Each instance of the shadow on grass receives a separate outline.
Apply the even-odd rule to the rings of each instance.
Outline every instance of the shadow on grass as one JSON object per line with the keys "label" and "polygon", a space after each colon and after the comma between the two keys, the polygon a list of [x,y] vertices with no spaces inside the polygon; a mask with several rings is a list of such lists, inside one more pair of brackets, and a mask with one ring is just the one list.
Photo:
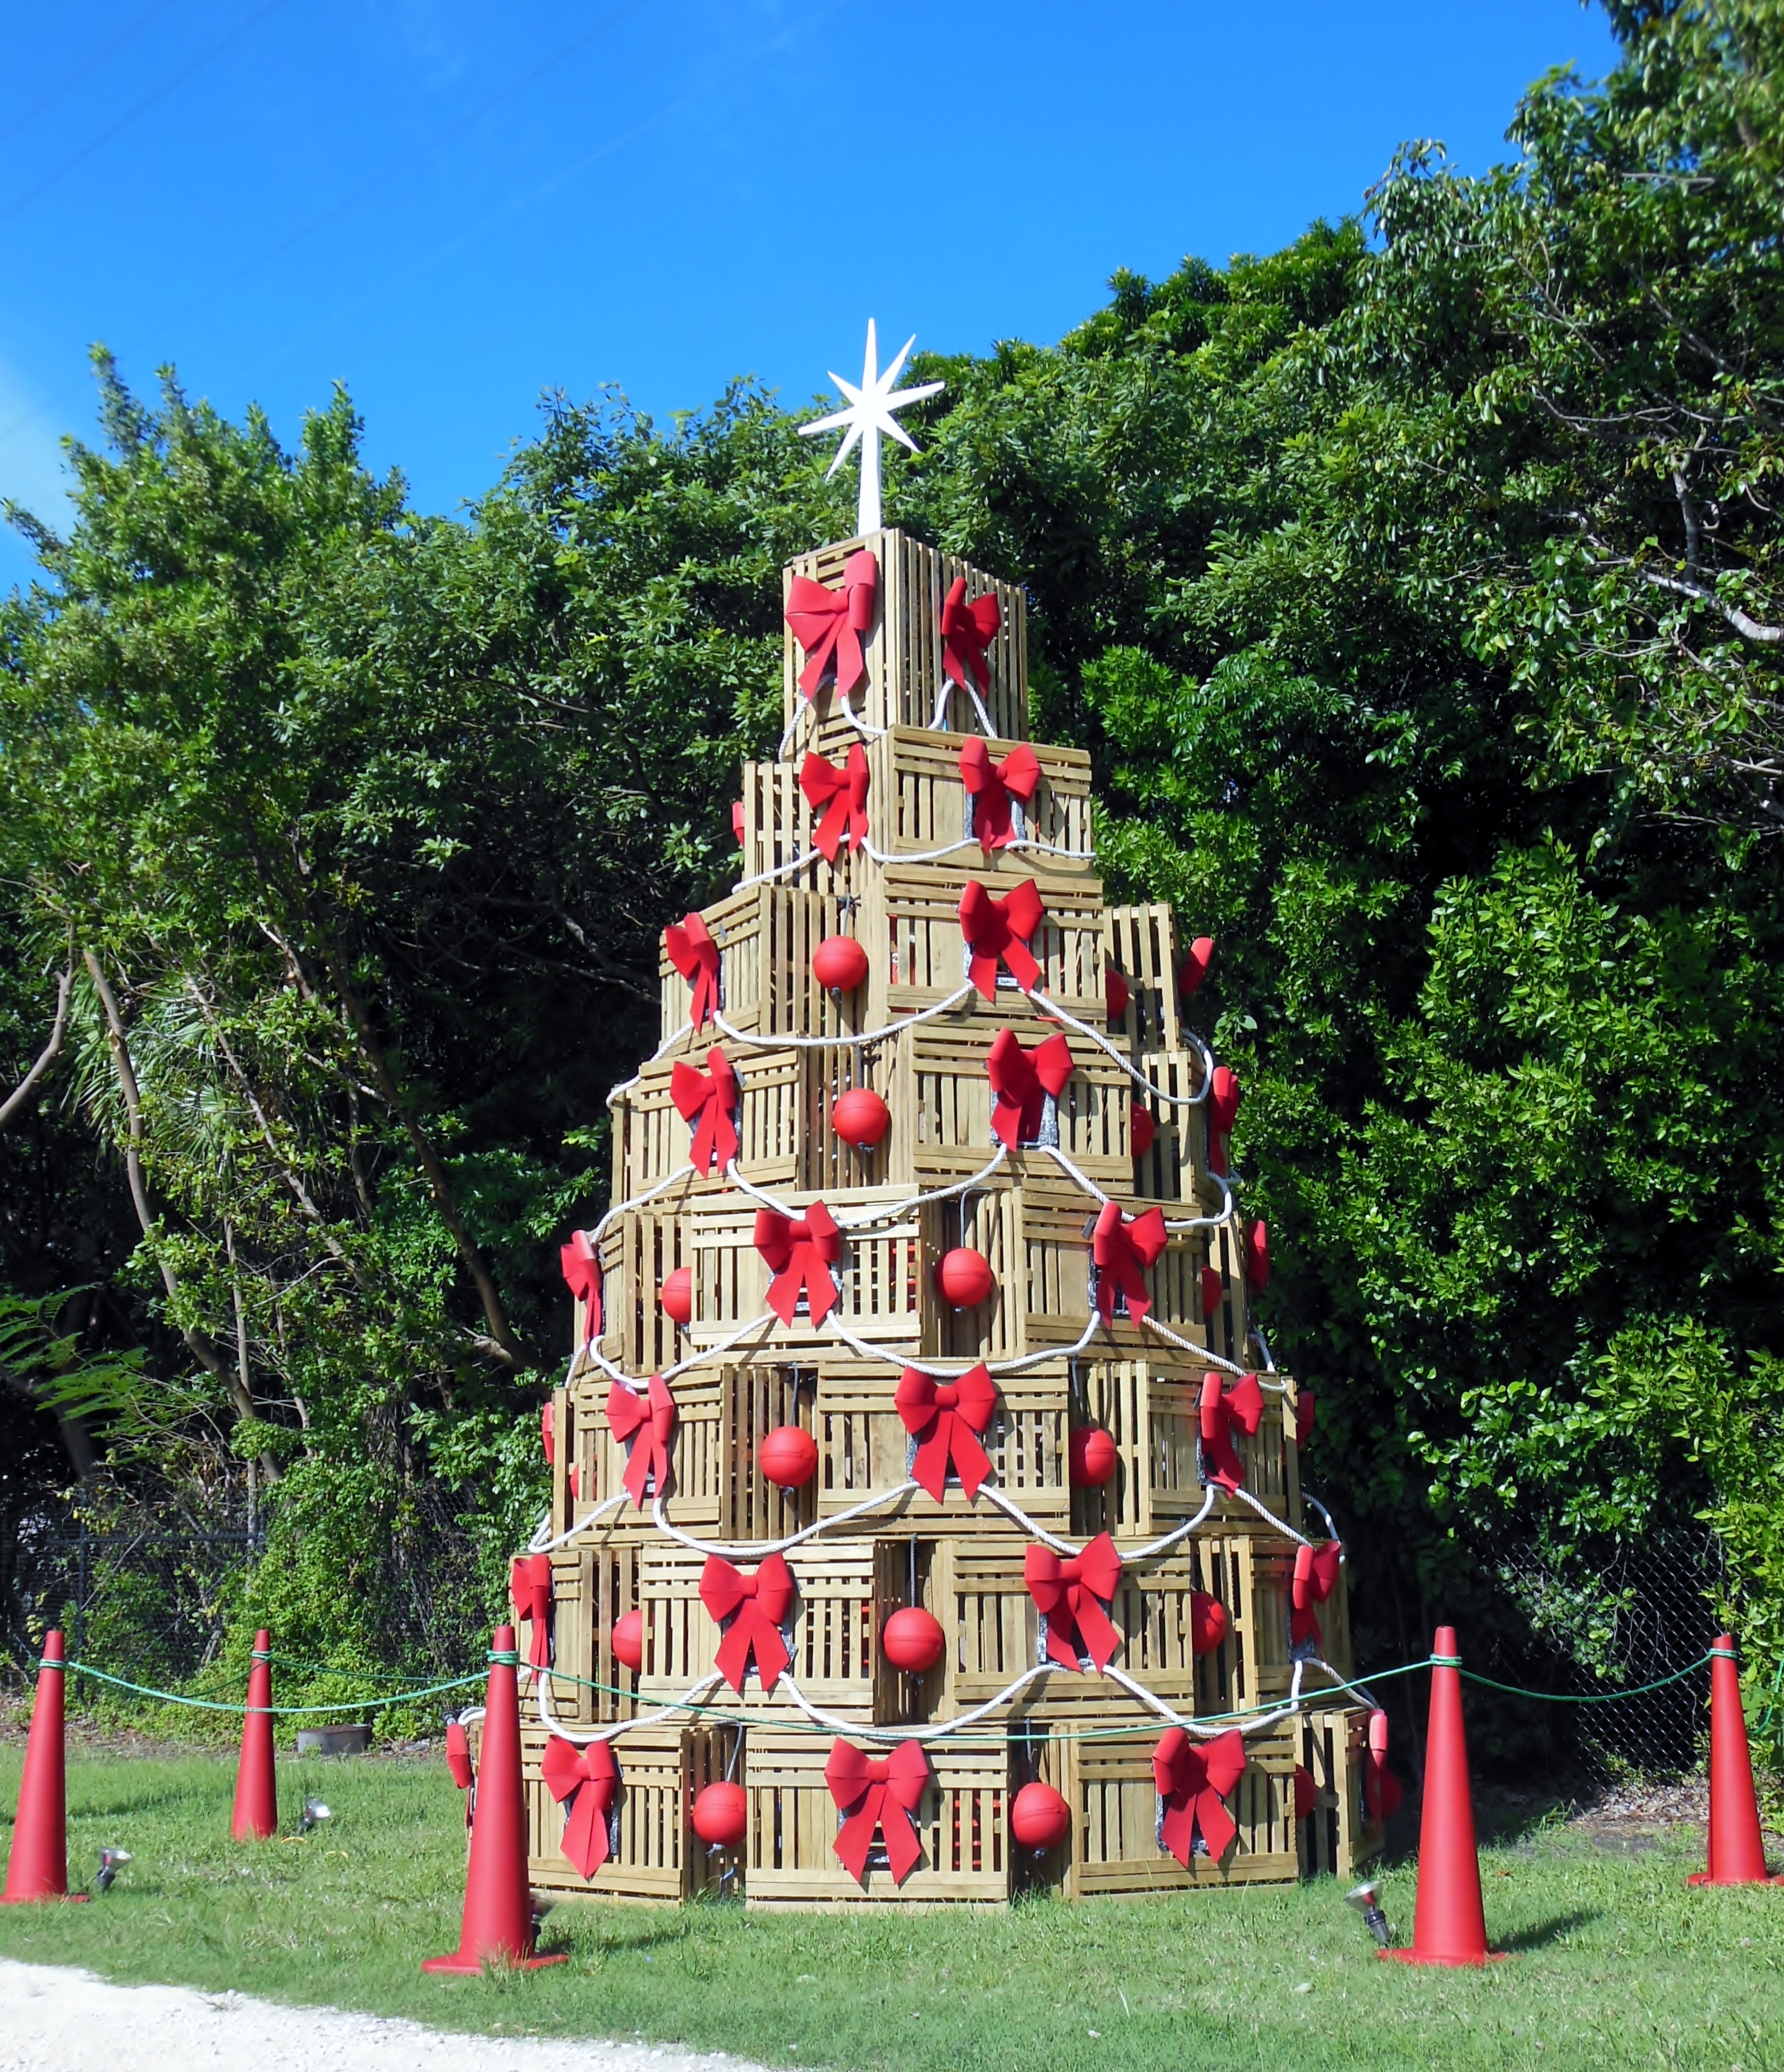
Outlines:
{"label": "shadow on grass", "polygon": [[1601,1909],[1581,1909],[1556,1915],[1495,1939],[1495,1947],[1511,1954],[1526,1953],[1560,1942],[1576,1930],[1603,1918]]}

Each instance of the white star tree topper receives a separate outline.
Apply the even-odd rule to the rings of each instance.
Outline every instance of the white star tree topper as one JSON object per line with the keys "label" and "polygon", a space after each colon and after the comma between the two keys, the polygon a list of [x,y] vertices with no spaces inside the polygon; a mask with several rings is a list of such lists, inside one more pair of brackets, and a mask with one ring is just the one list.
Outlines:
{"label": "white star tree topper", "polygon": [[878,370],[877,335],[874,319],[868,320],[863,372],[859,388],[831,372],[830,380],[848,400],[848,408],[799,427],[801,435],[812,436],[846,427],[846,434],[825,477],[833,476],[858,442],[861,450],[857,533],[863,536],[882,530],[880,439],[882,434],[893,438],[915,454],[920,450],[895,419],[892,412],[940,393],[945,384],[939,380],[898,391],[894,387],[915,341],[914,334],[882,375]]}

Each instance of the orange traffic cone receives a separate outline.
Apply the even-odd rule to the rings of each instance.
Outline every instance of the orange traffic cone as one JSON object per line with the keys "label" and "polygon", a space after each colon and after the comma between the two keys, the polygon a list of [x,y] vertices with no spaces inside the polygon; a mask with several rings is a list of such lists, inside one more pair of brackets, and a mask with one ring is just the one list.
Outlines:
{"label": "orange traffic cone", "polygon": [[1460,1660],[1454,1629],[1438,1628],[1434,1638],[1414,1937],[1411,1949],[1383,1949],[1379,1955],[1403,1963],[1455,1967],[1483,1965],[1494,1954],[1487,1950],[1475,1829],[1461,1701]]}
{"label": "orange traffic cone", "polygon": [[257,1630],[252,1658],[238,1766],[232,1828],[233,1840],[271,1840],[277,1832],[277,1821],[269,1631]]}
{"label": "orange traffic cone", "polygon": [[475,1974],[492,1961],[533,1968],[568,1961],[562,1955],[538,1956],[534,1950],[520,1741],[516,1634],[512,1625],[502,1625],[493,1634],[459,1947],[454,1954],[425,1960],[421,1969],[430,1973]]}
{"label": "orange traffic cone", "polygon": [[1708,1868],[1687,1880],[1691,1885],[1733,1885],[1784,1881],[1768,1877],[1741,1696],[1735,1649],[1732,1636],[1723,1634],[1712,1647],[1711,1733]]}
{"label": "orange traffic cone", "polygon": [[55,1630],[46,1635],[31,1723],[3,1895],[3,1904],[84,1898],[86,1895],[68,1893],[64,1725],[64,1649],[62,1633]]}

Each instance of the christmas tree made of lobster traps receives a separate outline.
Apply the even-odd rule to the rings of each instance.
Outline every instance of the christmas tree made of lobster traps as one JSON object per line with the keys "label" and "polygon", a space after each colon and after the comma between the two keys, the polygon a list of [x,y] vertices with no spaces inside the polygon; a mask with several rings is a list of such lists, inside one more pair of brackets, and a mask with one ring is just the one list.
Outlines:
{"label": "christmas tree made of lobster traps", "polygon": [[577,1307],[577,1354],[545,1415],[553,1509],[512,1577],[528,1679],[522,1705],[532,1884],[543,1890],[670,1901],[721,1888],[761,1904],[998,1902],[1038,1885],[1077,1896],[1349,1872],[1377,1845],[1388,1794],[1384,1722],[1351,1692],[1343,1560],[1328,1516],[1299,1486],[1312,1400],[1271,1366],[1249,1310],[1268,1274],[1267,1234],[1239,1213],[1227,1149],[1240,1090],[1182,1018],[1214,946],[1180,940],[1168,908],[1105,906],[1095,866],[1086,755],[1029,741],[1023,593],[879,520],[878,433],[914,392],[876,372],[872,328],[864,384],[835,420],[861,448],[860,535],[799,559],[785,571],[785,736],[776,760],[744,766],[735,890],[664,932],[660,1048],[611,1098],[615,1207],[563,1249]]}

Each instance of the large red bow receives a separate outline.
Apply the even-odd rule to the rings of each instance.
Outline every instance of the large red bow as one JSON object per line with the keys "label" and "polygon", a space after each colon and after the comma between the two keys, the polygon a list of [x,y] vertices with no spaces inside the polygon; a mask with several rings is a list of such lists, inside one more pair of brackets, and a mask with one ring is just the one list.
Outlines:
{"label": "large red bow", "polygon": [[689,1018],[696,1031],[716,1016],[719,1005],[719,948],[699,913],[689,912],[680,923],[670,924],[664,931],[664,948],[672,966],[692,986]]}
{"label": "large red bow", "polygon": [[813,808],[823,808],[823,815],[814,832],[815,846],[832,865],[845,837],[851,850],[857,849],[869,833],[866,807],[870,775],[865,752],[859,742],[851,745],[844,767],[840,770],[816,752],[808,753],[799,777],[801,788]]}
{"label": "large red bow", "polygon": [[514,1559],[511,1567],[511,1598],[518,1620],[530,1622],[531,1634],[528,1659],[534,1667],[546,1668],[551,1660],[553,1583],[552,1563],[549,1554],[536,1554]]}
{"label": "large red bow", "polygon": [[610,1856],[608,1821],[617,1797],[620,1780],[619,1767],[611,1747],[605,1741],[594,1741],[582,1749],[554,1734],[548,1741],[541,1758],[541,1778],[557,1802],[571,1799],[561,1844],[564,1856],[586,1880],[594,1877]]}
{"label": "large red bow", "polygon": [[1224,1175],[1229,1168],[1228,1142],[1243,1097],[1243,1089],[1236,1075],[1223,1065],[1214,1070],[1206,1104],[1210,1170]]}
{"label": "large red bow", "polygon": [[685,1061],[677,1060],[672,1068],[671,1096],[680,1115],[693,1127],[691,1160],[697,1173],[706,1174],[715,1164],[722,1171],[737,1157],[740,1148],[735,1120],[738,1101],[738,1085],[734,1071],[722,1050],[716,1046],[708,1052],[706,1074]]}
{"label": "large red bow", "polygon": [[970,952],[971,980],[986,1000],[995,1001],[999,961],[1005,963],[1021,988],[1030,990],[1038,985],[1042,972],[1029,946],[1046,912],[1034,879],[1017,885],[1002,900],[993,896],[978,880],[968,882],[958,908],[962,930]]}
{"label": "large red bow", "polygon": [[1404,1796],[1400,1779],[1387,1766],[1388,1729],[1387,1716],[1379,1709],[1371,1714],[1368,1725],[1367,1746],[1363,1759],[1361,1774],[1365,1808],[1371,1824],[1381,1824],[1398,1811]]}
{"label": "large red bow", "polygon": [[1315,1426],[1317,1406],[1314,1392],[1304,1386],[1297,1390],[1294,1410],[1294,1435],[1297,1449],[1305,1449],[1309,1443]]}
{"label": "large red bow", "polygon": [[967,583],[964,577],[955,579],[942,606],[940,628],[943,642],[943,666],[944,676],[966,689],[969,668],[981,691],[989,690],[990,675],[984,653],[1001,624],[1001,612],[997,595],[991,592],[968,602],[966,596]]}
{"label": "large red bow", "polygon": [[1042,1124],[1045,1096],[1058,1096],[1069,1080],[1075,1064],[1064,1034],[1056,1032],[1031,1052],[1026,1051],[1010,1028],[1000,1030],[988,1055],[987,1069],[994,1097],[991,1131],[997,1138],[1011,1150],[1038,1140]]}
{"label": "large red bow", "polygon": [[1025,1551],[1025,1581],[1034,1601],[1047,1622],[1047,1653],[1063,1667],[1077,1670],[1081,1655],[1087,1655],[1100,1671],[1106,1668],[1121,1642],[1104,1608],[1119,1585],[1123,1562],[1112,1536],[1105,1531],[1098,1534],[1078,1556],[1067,1560],[1047,1547],[1030,1544]]}
{"label": "large red bow", "polygon": [[1232,1435],[1235,1428],[1252,1437],[1259,1430],[1264,1408],[1264,1395],[1256,1374],[1245,1374],[1231,1390],[1224,1389],[1219,1375],[1207,1372],[1204,1377],[1198,1408],[1201,1449],[1205,1479],[1233,1491],[1243,1484],[1246,1473],[1235,1449]]}
{"label": "large red bow", "polygon": [[586,1345],[600,1335],[602,1327],[602,1286],[601,1266],[588,1233],[578,1230],[561,1249],[561,1268],[573,1297],[584,1304],[583,1341]]}
{"label": "large red bow", "polygon": [[1141,1270],[1154,1264],[1166,1247],[1168,1234],[1161,1208],[1155,1206],[1131,1219],[1124,1219],[1118,1202],[1106,1202],[1098,1216],[1092,1238],[1092,1259],[1096,1269],[1096,1303],[1104,1322],[1113,1321],[1117,1294],[1124,1299],[1128,1318],[1137,1324],[1152,1305]]}
{"label": "large red bow", "polygon": [[1198,1824],[1211,1855],[1218,1861],[1234,1840],[1238,1830],[1223,1801],[1245,1773],[1248,1760],[1243,1735],[1232,1729],[1206,1744],[1193,1741],[1183,1729],[1173,1726],[1161,1737],[1153,1754],[1155,1786],[1165,1806],[1161,1832],[1165,1846],[1186,1868],[1189,1867],[1194,1830]]}
{"label": "large red bow", "polygon": [[717,1652],[717,1667],[741,1697],[750,1652],[754,1650],[758,1672],[765,1692],[771,1694],[780,1674],[790,1666],[791,1659],[779,1629],[791,1612],[795,1596],[795,1578],[783,1556],[777,1552],[768,1555],[752,1574],[746,1574],[723,1557],[709,1556],[702,1571],[699,1589],[700,1598],[716,1622],[736,1614]]}
{"label": "large red bow", "polygon": [[754,1244],[775,1275],[767,1294],[767,1305],[789,1326],[793,1322],[802,1288],[806,1296],[812,1323],[820,1324],[839,1299],[830,1268],[841,1256],[839,1227],[824,1203],[817,1200],[795,1221],[774,1210],[758,1210],[754,1224]]}
{"label": "large red bow", "polygon": [[919,1440],[911,1472],[915,1479],[938,1502],[943,1501],[951,1462],[968,1500],[974,1498],[990,1472],[990,1462],[980,1441],[995,1412],[997,1393],[987,1367],[982,1363],[962,1373],[953,1384],[941,1383],[916,1368],[905,1367],[895,1394],[894,1403],[906,1431]]}
{"label": "large red bow", "polygon": [[610,1388],[606,1403],[607,1415],[615,1440],[622,1443],[635,1435],[623,1482],[639,1511],[643,1508],[647,1482],[654,1484],[654,1494],[660,1500],[666,1492],[670,1471],[668,1443],[677,1414],[671,1393],[660,1375],[651,1375],[647,1396],[615,1379]]}
{"label": "large red bow", "polygon": [[838,693],[845,697],[865,672],[861,636],[870,630],[874,618],[878,574],[878,561],[870,550],[861,549],[845,562],[841,589],[833,590],[809,578],[794,577],[784,618],[808,659],[798,688],[808,700],[812,699],[828,674],[833,673]]}
{"label": "large red bow", "polygon": [[901,1742],[884,1758],[872,1758],[845,1740],[834,1741],[824,1774],[835,1805],[845,1817],[833,1844],[834,1853],[863,1885],[875,1832],[883,1832],[888,1860],[896,1883],[902,1883],[921,1859],[921,1847],[909,1815],[919,1807],[930,1774],[928,1760],[921,1744],[913,1739]]}
{"label": "large red bow", "polygon": [[1338,1578],[1342,1552],[1341,1542],[1329,1541],[1317,1548],[1304,1544],[1297,1548],[1291,1585],[1290,1641],[1297,1648],[1309,1642],[1317,1646],[1323,1645],[1323,1638],[1315,1607],[1328,1601]]}
{"label": "large red bow", "polygon": [[963,745],[959,765],[966,791],[973,797],[972,832],[987,856],[997,849],[1007,847],[1016,839],[1011,802],[1013,798],[1026,804],[1032,800],[1041,776],[1040,765],[1031,746],[1019,744],[1001,763],[993,761],[983,739],[972,736]]}

